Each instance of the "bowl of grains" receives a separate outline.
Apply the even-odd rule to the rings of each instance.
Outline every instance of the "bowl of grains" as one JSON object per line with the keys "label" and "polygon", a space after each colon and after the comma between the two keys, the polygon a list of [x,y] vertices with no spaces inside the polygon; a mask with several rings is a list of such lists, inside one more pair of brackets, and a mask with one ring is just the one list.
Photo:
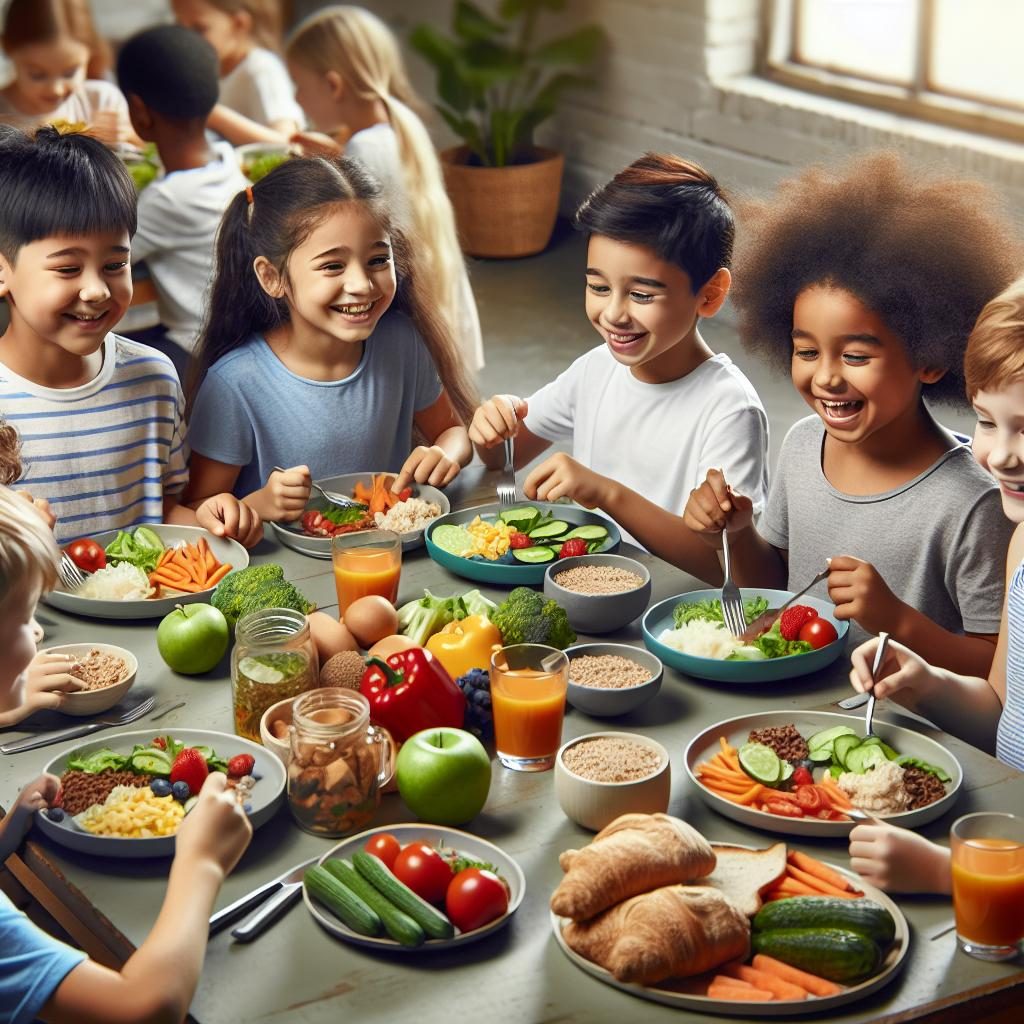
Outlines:
{"label": "bowl of grains", "polygon": [[88,716],[106,711],[122,700],[136,679],[138,664],[136,657],[126,649],[106,643],[78,643],[47,648],[45,653],[65,656],[69,661],[68,673],[83,683],[82,689],[67,692],[59,709],[63,713],[75,716]]}
{"label": "bowl of grains", "polygon": [[572,706],[585,713],[597,717],[611,717],[628,713],[656,696],[660,689],[664,667],[659,659],[646,650],[626,644],[604,643],[586,643],[572,646],[565,651],[569,661],[569,679],[567,699]]}
{"label": "bowl of grains", "polygon": [[649,571],[641,562],[624,556],[612,554],[595,554],[559,559],[548,566],[544,579],[544,595],[553,599],[566,610],[570,623],[574,630],[587,634],[602,634],[622,628],[643,614],[650,600],[652,585]]}
{"label": "bowl of grains", "polygon": [[555,763],[554,786],[557,799],[565,815],[584,828],[599,831],[622,814],[666,812],[672,783],[668,751],[653,739],[635,733],[607,731],[587,734],[569,741],[560,748]]}

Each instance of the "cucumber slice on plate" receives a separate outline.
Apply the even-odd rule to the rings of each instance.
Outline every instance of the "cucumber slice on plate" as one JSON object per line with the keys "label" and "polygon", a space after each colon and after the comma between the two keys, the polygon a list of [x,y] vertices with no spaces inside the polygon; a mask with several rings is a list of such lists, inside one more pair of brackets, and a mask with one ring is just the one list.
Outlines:
{"label": "cucumber slice on plate", "polygon": [[431,536],[433,543],[441,549],[449,553],[463,558],[473,545],[473,539],[469,532],[462,527],[451,524],[442,524],[435,528]]}
{"label": "cucumber slice on plate", "polygon": [[833,754],[835,761],[844,766],[847,764],[847,755],[854,749],[861,745],[861,741],[856,735],[850,734],[843,734],[835,738],[833,745]]}
{"label": "cucumber slice on plate", "polygon": [[528,564],[535,564],[548,562],[554,560],[556,556],[555,552],[549,547],[537,545],[525,548],[513,549],[512,553],[514,558],[519,561]]}
{"label": "cucumber slice on plate", "polygon": [[783,779],[783,763],[774,750],[764,744],[747,742],[739,749],[739,759],[740,765],[749,776],[756,781],[771,786],[776,785]]}
{"label": "cucumber slice on plate", "polygon": [[826,750],[832,755],[834,740],[840,735],[848,734],[855,735],[855,731],[848,726],[841,725],[817,732],[807,739],[807,743],[814,760],[813,751],[818,750]]}
{"label": "cucumber slice on plate", "polygon": [[875,765],[887,761],[886,756],[879,745],[870,745],[860,744],[847,754],[846,767],[849,771],[859,774],[864,774]]}
{"label": "cucumber slice on plate", "polygon": [[527,531],[531,539],[538,540],[547,540],[555,538],[561,538],[569,529],[569,523],[558,520],[552,521],[535,527]]}
{"label": "cucumber slice on plate", "polygon": [[588,541],[604,540],[608,537],[608,529],[598,524],[584,524],[569,531],[564,538],[565,540],[574,539],[582,539]]}
{"label": "cucumber slice on plate", "polygon": [[540,511],[535,507],[529,506],[503,509],[499,512],[499,519],[508,525],[522,532],[528,532],[531,525],[535,525],[541,517]]}

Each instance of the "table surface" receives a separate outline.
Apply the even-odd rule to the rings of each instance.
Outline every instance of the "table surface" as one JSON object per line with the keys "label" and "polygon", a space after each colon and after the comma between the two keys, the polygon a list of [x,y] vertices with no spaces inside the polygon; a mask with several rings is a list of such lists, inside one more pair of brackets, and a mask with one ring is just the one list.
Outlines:
{"label": "table surface", "polygon": [[[553,773],[527,774],[505,770],[495,759],[488,805],[467,829],[499,845],[520,862],[527,879],[527,897],[507,928],[478,944],[447,953],[381,956],[338,942],[320,929],[301,904],[252,945],[235,944],[226,931],[212,939],[191,1014],[204,1024],[244,1021],[320,1022],[346,1019],[426,1022],[495,1017],[502,1021],[611,1022],[710,1019],[634,998],[584,974],[560,952],[551,933],[547,900],[560,879],[559,852],[588,843],[591,836],[564,817],[553,794]],[[681,756],[691,736],[718,720],[760,711],[825,707],[850,693],[845,657],[827,670],[796,680],[740,689],[688,679],[667,667],[660,695],[643,708],[615,720],[595,719],[569,708],[563,738],[611,727],[638,731],[658,739],[670,752],[674,772],[669,812],[689,821],[711,840],[765,846],[774,839],[711,812],[687,782]],[[948,898],[915,897],[898,900],[912,928],[911,950],[903,974],[880,992],[828,1017],[838,1021],[910,1020],[977,998],[1022,1000],[1024,975],[1019,966],[982,963],[957,951],[953,933],[932,941],[928,936],[952,918]],[[74,854],[34,833],[30,848],[65,888],[58,897],[84,908],[94,927],[136,947],[148,934],[163,898],[169,861],[111,861]],[[154,622],[117,622],[77,619],[41,605],[38,616],[47,631],[45,645],[98,640],[128,647],[139,659],[137,688],[155,691],[161,703],[183,699],[188,705],[164,717],[154,731],[199,726],[233,732],[228,660],[205,677],[173,675],[157,654]],[[220,907],[297,863],[326,850],[335,842],[303,833],[284,808],[257,835],[217,901]],[[1008,810],[1024,806],[1024,776],[955,738],[931,731],[964,765],[965,785],[954,810],[922,832],[942,839],[956,815],[982,810]],[[330,563],[303,556],[279,545],[268,527],[268,537],[253,553],[255,561],[279,561],[289,578],[324,609],[337,608]],[[399,600],[420,597],[425,586],[444,594],[473,586],[434,564],[422,549],[405,555]],[[20,785],[68,744],[0,758],[0,799],[9,803]],[[650,568],[653,584],[652,603],[701,586],[696,580],[651,555],[622,546]],[[454,508],[493,501],[494,475],[471,466],[448,489]],[[791,845],[833,863],[846,864],[846,842],[808,839]],[[373,826],[413,820],[397,795],[386,796]],[[639,621],[607,638],[642,644]],[[29,726],[67,724],[64,716],[38,717]],[[878,718],[899,720],[898,710],[881,706]],[[483,591],[500,600],[504,591],[484,586]]]}

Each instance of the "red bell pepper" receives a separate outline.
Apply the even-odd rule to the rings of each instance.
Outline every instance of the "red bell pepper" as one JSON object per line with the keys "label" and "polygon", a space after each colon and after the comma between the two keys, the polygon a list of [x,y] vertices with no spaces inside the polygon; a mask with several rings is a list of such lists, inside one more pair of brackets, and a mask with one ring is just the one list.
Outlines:
{"label": "red bell pepper", "polygon": [[462,728],[466,704],[465,696],[438,660],[428,651],[418,646],[391,654],[386,660],[370,658],[360,683],[360,691],[369,700],[371,720],[388,729],[397,741],[403,742],[418,731],[439,726]]}

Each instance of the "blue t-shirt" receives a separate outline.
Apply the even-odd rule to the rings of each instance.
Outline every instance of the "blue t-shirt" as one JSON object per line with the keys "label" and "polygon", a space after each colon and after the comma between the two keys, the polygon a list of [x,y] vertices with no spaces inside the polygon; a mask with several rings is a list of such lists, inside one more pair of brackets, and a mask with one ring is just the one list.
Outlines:
{"label": "blue t-shirt", "polygon": [[0,1020],[8,1024],[26,1024],[34,1020],[68,974],[88,957],[85,953],[67,946],[43,932],[11,904],[7,896],[0,892]]}
{"label": "blue t-shirt", "polygon": [[217,361],[208,373],[197,396],[188,429],[190,449],[214,461],[242,467],[233,492],[240,498],[265,484],[274,466],[308,465],[315,479],[363,471],[398,471],[411,451],[414,415],[434,404],[441,394],[441,382],[429,352],[409,318],[394,309],[385,314],[364,346],[362,359],[352,374],[342,380],[321,382],[303,378],[288,370],[259,335]]}

